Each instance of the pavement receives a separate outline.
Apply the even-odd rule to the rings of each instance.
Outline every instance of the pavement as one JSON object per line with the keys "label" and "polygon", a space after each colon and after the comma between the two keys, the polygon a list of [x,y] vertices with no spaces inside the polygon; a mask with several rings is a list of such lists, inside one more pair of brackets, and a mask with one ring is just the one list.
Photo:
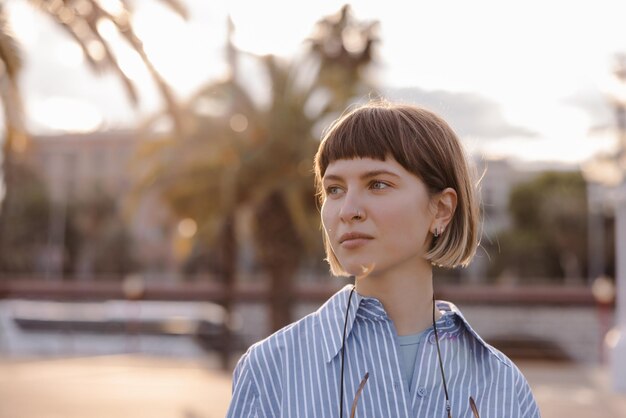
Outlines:
{"label": "pavement", "polygon": [[139,355],[118,355],[79,358],[0,360],[0,418],[144,418],[211,418],[224,417],[230,395],[230,375],[216,370],[217,365],[195,360],[180,360]]}
{"label": "pavement", "polygon": [[[0,358],[0,418],[98,418],[102,417],[163,418],[203,418],[224,417],[230,397],[231,374],[219,370],[217,359],[209,357],[201,361],[128,354],[124,355],[66,358]],[[517,362],[530,383],[544,418],[567,418],[592,417],[626,418],[626,394],[619,395],[611,392],[607,368],[600,366],[587,366],[564,363],[536,362]]]}
{"label": "pavement", "polygon": [[626,394],[617,394],[612,389],[608,370],[606,366],[565,363],[541,362],[518,362],[517,364],[528,380],[538,404],[543,418],[559,418],[566,417],[573,418],[592,417],[615,418],[626,418]]}

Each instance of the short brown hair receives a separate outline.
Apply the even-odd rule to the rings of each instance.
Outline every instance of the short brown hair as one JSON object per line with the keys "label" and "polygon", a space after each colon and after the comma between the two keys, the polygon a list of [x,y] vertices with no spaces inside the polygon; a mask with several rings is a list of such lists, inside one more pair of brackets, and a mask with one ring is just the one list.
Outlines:
{"label": "short brown hair", "polygon": [[[457,206],[452,219],[442,235],[434,241],[426,257],[432,264],[442,267],[468,266],[475,253],[479,242],[480,212],[474,175],[471,171],[463,148],[455,132],[442,118],[430,111],[413,105],[392,103],[385,101],[375,101],[355,108],[336,120],[325,132],[314,161],[316,186],[321,204],[324,198],[322,179],[329,164],[337,160],[359,158],[370,158],[383,161],[389,156],[393,157],[397,162],[424,182],[431,196],[449,187],[457,192]],[[327,258],[333,275],[346,275],[332,249],[328,237],[324,230],[324,240]]]}

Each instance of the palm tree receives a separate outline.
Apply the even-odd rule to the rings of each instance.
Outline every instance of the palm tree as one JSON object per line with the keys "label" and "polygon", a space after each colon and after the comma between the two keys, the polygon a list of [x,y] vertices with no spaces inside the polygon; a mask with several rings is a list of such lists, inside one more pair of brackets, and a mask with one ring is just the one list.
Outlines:
{"label": "palm tree", "polygon": [[[314,242],[319,244],[319,217],[315,204],[312,175],[313,157],[319,143],[313,136],[313,128],[320,123],[327,122],[343,110],[352,99],[370,89],[365,82],[364,72],[372,61],[372,47],[375,41],[376,23],[361,23],[354,19],[348,6],[344,6],[337,14],[324,18],[318,22],[314,35],[309,39],[311,60],[318,62],[319,70],[311,83],[304,88],[299,88],[295,77],[306,63],[294,63],[290,66],[282,66],[270,58],[267,65],[271,77],[274,95],[268,113],[270,139],[257,158],[263,165],[260,170],[266,173],[267,183],[260,203],[256,208],[256,239],[262,264],[270,274],[272,294],[272,327],[277,330],[291,321],[292,286],[293,278],[302,258]],[[325,102],[316,113],[307,111],[307,107],[321,91],[327,93]]]}
{"label": "palm tree", "polygon": [[[112,71],[123,84],[128,97],[132,104],[137,105],[139,98],[132,82],[119,65],[112,47],[100,34],[97,28],[98,23],[102,21],[111,22],[134,51],[140,56],[155,82],[166,105],[167,112],[179,134],[184,132],[185,127],[180,114],[180,109],[169,86],[154,67],[145,52],[141,41],[136,35],[129,18],[132,12],[128,1],[121,1],[119,10],[113,11],[106,10],[98,0],[27,0],[30,4],[50,18],[81,47],[90,68],[97,73]],[[12,34],[9,17],[4,7],[4,3],[0,3],[0,98],[5,124],[5,136],[2,148],[0,183],[0,238],[7,236],[7,214],[18,210],[19,204],[12,201],[19,199],[18,174],[25,171],[17,167],[26,163],[25,158],[29,143],[29,136],[23,122],[23,109],[18,80],[22,67],[20,46]],[[186,18],[188,13],[179,0],[161,0],[175,12]]]}
{"label": "palm tree", "polygon": [[[178,132],[182,132],[184,127],[179,108],[171,89],[152,64],[145,52],[141,41],[135,33],[130,18],[132,11],[127,1],[122,1],[120,9],[114,12],[104,9],[97,0],[28,0],[28,2],[57,23],[59,28],[70,36],[81,48],[89,66],[96,73],[111,71],[116,74],[123,84],[129,100],[136,106],[139,99],[133,83],[120,66],[110,44],[100,34],[97,28],[98,23],[102,21],[110,21],[126,41],[141,58],[156,84],[166,104],[167,110]],[[18,85],[18,78],[22,67],[20,47],[13,35],[4,5],[0,3],[0,98],[5,119],[5,140],[3,146],[3,165],[5,169],[5,184],[8,189],[11,183],[10,168],[13,159],[26,151],[28,144],[28,135],[23,123],[22,101]],[[186,19],[187,13],[185,8],[179,0],[160,0]]]}
{"label": "palm tree", "polygon": [[[28,139],[23,122],[22,104],[18,84],[18,77],[22,68],[22,61],[18,44],[12,33],[3,4],[0,4],[0,96],[5,126],[5,137],[3,145],[2,163],[5,169],[5,185],[12,184],[11,172],[8,168],[13,162],[13,154],[19,154],[25,151],[28,143]],[[0,202],[4,196],[9,193],[5,188],[4,193],[0,193]],[[2,191],[2,185],[0,181],[0,192]]]}
{"label": "palm tree", "polygon": [[[214,245],[218,242],[234,242],[232,225],[238,208],[251,207],[254,213],[254,235],[259,262],[271,279],[272,328],[276,329],[289,322],[293,276],[306,253],[320,253],[319,218],[315,202],[311,167],[318,142],[313,131],[341,111],[354,97],[368,89],[363,72],[372,61],[372,47],[375,41],[376,23],[363,24],[353,18],[348,7],[344,6],[338,14],[321,19],[307,45],[306,53],[297,59],[287,60],[271,56],[255,57],[261,68],[267,74],[271,92],[269,104],[255,102],[238,74],[240,54],[229,39],[227,54],[231,70],[229,79],[204,86],[185,106],[195,121],[194,131],[186,141],[167,139],[147,143],[144,149],[141,188],[150,185],[156,187],[177,216],[194,218],[206,233],[205,245]],[[236,262],[235,246],[231,246],[233,252],[226,255],[225,263],[230,276],[222,278],[228,287],[232,287]],[[207,108],[213,109],[213,114],[206,116]]]}
{"label": "palm tree", "polygon": [[[119,9],[115,10],[108,10],[103,7],[101,2],[94,0],[28,0],[28,2],[56,22],[59,28],[69,35],[81,48],[89,66],[96,73],[111,71],[118,77],[123,84],[130,102],[136,105],[139,99],[133,83],[120,66],[112,47],[100,33],[97,26],[103,21],[111,22],[125,41],[140,57],[150,74],[165,102],[168,114],[172,119],[177,131],[182,132],[184,128],[178,104],[170,87],[155,68],[144,50],[142,41],[135,33],[131,22],[132,8],[128,1],[121,1]],[[186,9],[179,0],[159,0],[184,19],[188,18]]]}

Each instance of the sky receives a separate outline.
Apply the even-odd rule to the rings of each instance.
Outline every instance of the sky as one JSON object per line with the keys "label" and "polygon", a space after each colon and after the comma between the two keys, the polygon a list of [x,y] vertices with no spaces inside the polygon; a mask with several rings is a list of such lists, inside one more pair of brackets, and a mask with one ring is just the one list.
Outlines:
{"label": "sky", "polygon": [[[492,1],[351,1],[352,12],[360,20],[379,22],[379,41],[372,78],[389,98],[422,104],[443,115],[455,128],[470,151],[494,158],[506,157],[525,162],[580,164],[598,153],[614,150],[617,145],[610,99],[626,95],[612,74],[615,54],[626,51],[626,1],[535,1],[514,2]],[[205,82],[225,75],[224,50],[226,17],[230,15],[236,27],[235,42],[239,48],[253,53],[292,56],[298,52],[318,19],[341,9],[342,1],[231,0],[227,1],[182,0],[190,10],[190,19],[185,21],[154,0],[131,0],[136,10],[133,22],[151,60],[183,101]],[[13,28],[24,49],[25,70],[21,81],[31,128],[37,132],[84,131],[131,126],[161,106],[157,93],[141,63],[106,24],[99,27],[100,32],[114,43],[122,68],[138,85],[142,103],[135,109],[130,104],[119,81],[112,76],[96,76],[88,71],[79,48],[25,0],[8,0],[7,7]],[[117,0],[101,0],[108,7],[114,7]]]}

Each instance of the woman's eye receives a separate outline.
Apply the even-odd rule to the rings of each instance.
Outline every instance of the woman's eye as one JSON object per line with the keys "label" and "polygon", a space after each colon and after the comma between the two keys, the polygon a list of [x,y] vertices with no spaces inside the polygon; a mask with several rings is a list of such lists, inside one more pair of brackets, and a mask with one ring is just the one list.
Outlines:
{"label": "woman's eye", "polygon": [[376,189],[378,190],[386,188],[390,186],[388,184],[381,181],[373,181],[370,186],[372,189]]}
{"label": "woman's eye", "polygon": [[330,186],[326,188],[326,194],[329,195],[334,195],[339,193],[340,192],[340,188],[336,186]]}

